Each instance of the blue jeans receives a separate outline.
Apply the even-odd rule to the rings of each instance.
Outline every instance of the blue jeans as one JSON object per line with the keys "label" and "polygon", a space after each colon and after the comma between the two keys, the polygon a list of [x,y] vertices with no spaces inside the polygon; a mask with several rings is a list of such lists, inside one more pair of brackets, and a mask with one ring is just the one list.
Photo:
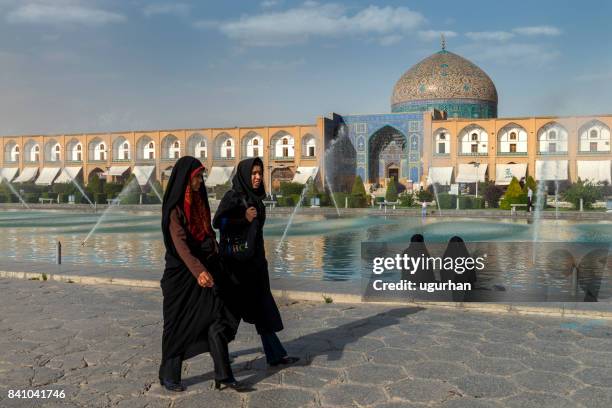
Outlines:
{"label": "blue jeans", "polygon": [[272,364],[277,362],[287,355],[287,353],[282,344],[277,336],[273,331],[268,333],[264,333],[260,335],[267,363]]}

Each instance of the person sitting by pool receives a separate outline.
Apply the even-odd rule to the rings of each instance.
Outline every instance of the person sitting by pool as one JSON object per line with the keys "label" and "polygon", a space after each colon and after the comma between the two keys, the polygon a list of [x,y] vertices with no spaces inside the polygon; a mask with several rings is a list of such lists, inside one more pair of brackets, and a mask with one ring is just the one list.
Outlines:
{"label": "person sitting by pool", "polygon": [[232,181],[232,188],[224,195],[214,216],[213,226],[221,231],[221,246],[225,267],[239,281],[232,290],[230,306],[246,322],[255,324],[257,332],[260,335],[267,362],[271,366],[291,364],[300,359],[289,356],[275,333],[284,329],[281,316],[270,289],[268,266],[264,249],[263,230],[266,217],[265,207],[262,201],[265,196],[265,190],[263,180],[263,161],[259,158],[251,158],[240,161]]}
{"label": "person sitting by pool", "polygon": [[[446,282],[450,281],[456,283],[469,283],[472,287],[476,281],[476,272],[474,267],[466,268],[463,273],[459,273],[453,268],[445,268],[444,265],[440,272],[442,282]],[[442,258],[445,260],[450,257],[455,261],[461,258],[466,259],[471,257],[471,256],[462,238],[454,236],[450,239]],[[471,291],[455,290],[452,293],[452,300],[456,302],[460,302],[468,300],[468,296]],[[456,261],[451,264],[455,265]],[[447,264],[445,261],[443,265]]]}
{"label": "person sitting by pool", "polygon": [[215,277],[219,272],[213,260],[218,247],[210,221],[210,209],[202,175],[204,168],[199,160],[188,156],[177,161],[169,179],[162,206],[162,231],[166,250],[165,259],[166,264],[161,283],[163,298],[163,315],[162,354],[159,375],[160,384],[168,390],[178,392],[184,391],[185,387],[181,382],[182,361],[205,352],[210,352],[214,365],[216,389],[224,385],[239,391],[247,389],[235,380],[230,365],[227,343],[234,339],[240,321],[229,312],[220,296]]}
{"label": "person sitting by pool", "polygon": [[[433,269],[428,265],[424,265],[418,268],[419,269],[413,272],[406,269],[402,269],[402,280],[408,280],[417,283],[422,283],[436,282]],[[409,246],[403,253],[403,255],[407,255],[411,258],[421,258],[428,259],[430,256],[424,241],[423,235],[419,234],[415,234],[411,237]]]}

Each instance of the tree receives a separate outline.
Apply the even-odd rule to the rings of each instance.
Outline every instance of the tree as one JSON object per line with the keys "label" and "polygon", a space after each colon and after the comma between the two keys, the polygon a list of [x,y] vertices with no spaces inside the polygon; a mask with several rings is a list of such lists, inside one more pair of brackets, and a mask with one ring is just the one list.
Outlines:
{"label": "tree", "polygon": [[572,203],[575,209],[578,209],[580,205],[580,199],[582,198],[585,209],[591,208],[593,203],[598,200],[603,198],[603,193],[605,186],[600,184],[596,185],[589,181],[584,182],[579,178],[578,181],[572,185],[561,194],[564,200]]}
{"label": "tree", "polygon": [[96,193],[102,193],[103,191],[103,185],[102,181],[97,173],[94,173],[91,178],[89,182],[87,187],[91,192]]}
{"label": "tree", "polygon": [[498,208],[500,199],[503,194],[503,190],[493,182],[490,181],[483,185],[483,196],[489,208]]}
{"label": "tree", "polygon": [[319,192],[315,182],[314,181],[309,184],[306,194],[306,197],[310,199],[310,198],[317,197],[319,196]]}
{"label": "tree", "polygon": [[397,183],[396,182],[394,177],[391,177],[386,189],[385,200],[388,202],[393,202],[397,201],[398,197]]}
{"label": "tree", "polygon": [[359,174],[355,179],[352,187],[351,194],[351,207],[357,207],[359,208],[368,206],[368,199],[363,182]]}
{"label": "tree", "polygon": [[420,202],[429,202],[433,201],[434,197],[434,194],[427,190],[421,190],[417,193],[417,197]]}
{"label": "tree", "polygon": [[534,198],[535,198],[535,194],[537,190],[537,184],[533,177],[532,176],[528,176],[525,181],[525,184],[523,190],[526,194],[528,187],[529,189],[530,187],[534,194]]}
{"label": "tree", "polygon": [[300,195],[301,195],[304,188],[304,184],[295,182],[281,182],[280,185],[280,192],[282,196],[287,196],[295,194]]}
{"label": "tree", "polygon": [[523,192],[523,191],[517,178],[513,177],[504,195],[500,205],[500,208],[508,210],[511,209],[511,204],[527,204],[527,194]]}

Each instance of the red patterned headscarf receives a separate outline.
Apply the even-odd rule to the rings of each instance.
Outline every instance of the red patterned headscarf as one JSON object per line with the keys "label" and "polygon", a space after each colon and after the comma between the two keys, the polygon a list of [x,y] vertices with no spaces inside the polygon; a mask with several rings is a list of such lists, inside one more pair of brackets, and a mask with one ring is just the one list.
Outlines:
{"label": "red patterned headscarf", "polygon": [[[202,198],[202,194],[198,192],[193,192],[191,188],[191,181],[195,177],[200,177],[200,175],[205,169],[203,165],[193,171],[190,176],[189,182],[187,185],[184,198],[184,211],[187,221],[187,227],[193,237],[199,241],[203,241],[208,236],[215,238],[215,233],[211,225],[211,221],[210,208],[206,204]],[[205,188],[203,182],[201,188]]]}

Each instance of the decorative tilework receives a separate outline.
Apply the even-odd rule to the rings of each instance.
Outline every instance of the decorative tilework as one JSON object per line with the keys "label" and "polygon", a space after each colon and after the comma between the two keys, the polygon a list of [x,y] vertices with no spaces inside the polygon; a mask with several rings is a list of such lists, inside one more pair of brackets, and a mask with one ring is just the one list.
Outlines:
{"label": "decorative tilework", "polygon": [[407,111],[412,112],[422,112],[429,111],[436,109],[447,112],[449,118],[457,117],[462,118],[492,118],[497,117],[497,104],[492,102],[465,99],[465,100],[442,99],[438,100],[426,99],[403,102],[392,106],[392,111],[399,113]]}
{"label": "decorative tilework", "polygon": [[[355,115],[342,116],[341,119],[346,126],[344,131],[348,132],[347,138],[355,144],[356,160],[353,174],[360,175],[364,181],[368,181],[371,164],[378,168],[377,177],[385,177],[386,166],[392,163],[400,166],[400,178],[409,178],[415,173],[418,177],[422,173],[419,169],[421,160],[423,117],[421,112],[406,112],[403,113]],[[403,149],[393,148],[383,148],[376,152],[371,151],[369,145],[372,138],[377,132],[388,125],[403,137],[405,145]],[[364,123],[367,130],[367,134],[358,134],[357,131],[362,129]],[[369,157],[374,153],[379,157]]]}
{"label": "decorative tilework", "polygon": [[[449,116],[466,117],[496,117],[498,97],[494,83],[483,70],[468,60],[456,54],[443,50],[416,64],[403,74],[394,87],[391,102],[393,112],[413,112],[429,110],[433,107],[449,112]],[[444,100],[447,107],[454,107],[453,112],[443,108]],[[476,101],[467,103],[466,100]],[[469,107],[465,105],[474,105]]]}

